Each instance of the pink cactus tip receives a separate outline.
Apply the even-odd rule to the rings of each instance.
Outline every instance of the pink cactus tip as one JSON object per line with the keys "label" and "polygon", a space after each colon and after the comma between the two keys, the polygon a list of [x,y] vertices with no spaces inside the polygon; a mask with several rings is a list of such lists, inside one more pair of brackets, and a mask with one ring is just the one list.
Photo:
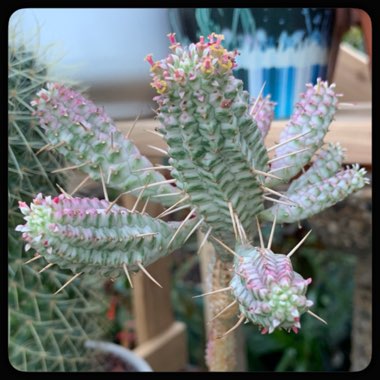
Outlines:
{"label": "pink cactus tip", "polygon": [[146,61],[152,66],[154,65],[154,60],[153,62],[152,54],[148,54],[144,59]]}
{"label": "pink cactus tip", "polygon": [[174,45],[177,43],[175,37],[176,33],[170,33],[166,35],[168,36],[166,37],[168,37],[171,44]]}

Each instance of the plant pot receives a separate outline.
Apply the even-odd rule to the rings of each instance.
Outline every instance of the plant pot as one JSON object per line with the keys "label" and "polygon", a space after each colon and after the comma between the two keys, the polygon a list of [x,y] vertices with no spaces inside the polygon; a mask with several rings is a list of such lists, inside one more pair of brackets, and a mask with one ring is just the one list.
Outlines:
{"label": "plant pot", "polygon": [[153,372],[153,371],[149,364],[143,359],[132,351],[122,346],[110,342],[94,341],[89,340],[85,343],[85,347],[92,350],[99,355],[99,362],[102,367],[103,371],[110,372]]}
{"label": "plant pot", "polygon": [[235,76],[243,80],[245,89],[255,98],[265,82],[264,95],[270,94],[273,101],[277,103],[275,110],[275,119],[287,118],[292,114],[294,105],[299,93],[304,91],[304,84],[310,82],[315,83],[317,78],[327,79],[327,67],[334,21],[334,10],[326,8],[176,8],[169,10],[169,17],[172,28],[177,35],[177,39],[185,44],[196,41],[201,34],[206,37],[213,32],[220,33],[225,37],[224,46],[228,49],[237,48],[241,54],[236,58],[238,66],[235,72]]}

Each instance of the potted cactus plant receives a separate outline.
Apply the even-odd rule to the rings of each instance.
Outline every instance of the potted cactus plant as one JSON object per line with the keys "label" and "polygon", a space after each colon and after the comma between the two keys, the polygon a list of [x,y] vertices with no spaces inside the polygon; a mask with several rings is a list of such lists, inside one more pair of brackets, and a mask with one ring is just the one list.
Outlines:
{"label": "potted cactus plant", "polygon": [[[214,34],[184,47],[176,41],[174,34],[169,34],[171,52],[167,58],[155,62],[150,54],[145,58],[151,66],[152,86],[159,94],[154,98],[158,104],[157,117],[161,125],[157,132],[168,144],[169,165],[154,165],[121,133],[103,110],[80,94],[58,83],[52,83],[40,90],[32,104],[49,141],[45,149],[55,149],[71,163],[65,170],[80,168],[90,178],[101,181],[106,199],[72,197],[62,189],[62,194],[54,197],[38,194],[30,205],[21,201],[20,208],[26,223],[17,227],[26,243],[25,249],[37,252],[35,258],[72,271],[75,275],[58,292],[80,276],[86,274],[113,277],[141,270],[159,285],[145,267],[180,247],[199,229],[205,234],[200,247],[208,240],[214,245],[215,251],[207,285],[209,290],[202,296],[210,296],[211,325],[206,350],[206,360],[210,371],[232,371],[236,364],[236,343],[234,331],[244,322],[253,322],[264,335],[280,329],[296,334],[301,327],[301,318],[305,313],[325,322],[312,311],[313,302],[307,298],[307,288],[311,281],[293,270],[291,258],[310,232],[287,254],[272,252],[271,245],[277,223],[292,223],[309,217],[338,202],[368,183],[365,170],[357,165],[342,170],[343,152],[338,144],[324,145],[324,138],[336,112],[339,94],[335,92],[334,86],[320,80],[315,85],[309,84],[296,105],[293,115],[281,133],[279,143],[271,147],[265,147],[265,137],[272,121],[274,104],[260,94],[253,100],[244,89],[242,81],[234,77],[236,51],[227,51],[222,44],[223,36]],[[136,205],[128,210],[116,204],[118,199],[108,200],[107,188],[137,195]],[[140,202],[159,201],[168,208],[156,218],[135,209]],[[189,209],[187,216],[180,222],[165,222],[161,217],[185,208]],[[264,243],[260,226],[266,222],[273,223],[269,241]],[[169,168],[172,178],[167,179],[159,172]],[[318,158],[310,162],[318,150]]]}

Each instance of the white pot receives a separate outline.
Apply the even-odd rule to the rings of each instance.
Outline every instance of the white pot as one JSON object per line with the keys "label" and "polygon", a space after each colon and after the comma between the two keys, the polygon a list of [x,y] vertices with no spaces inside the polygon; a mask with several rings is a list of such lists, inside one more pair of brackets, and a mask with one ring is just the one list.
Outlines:
{"label": "white pot", "polygon": [[135,370],[135,372],[153,372],[153,371],[149,364],[143,359],[132,351],[126,348],[116,344],[108,342],[96,341],[88,340],[90,341],[86,341],[85,346],[87,348],[96,350],[104,353],[111,354],[119,359],[123,362],[129,367],[133,367]]}
{"label": "white pot", "polygon": [[145,83],[149,75],[149,65],[143,60],[148,53],[153,53],[155,59],[163,59],[168,53],[168,41],[166,36],[170,31],[167,9],[110,8],[106,9],[86,8],[81,9],[73,8],[52,8],[48,9],[38,8],[25,8],[15,12],[11,17],[10,22],[19,22],[24,31],[24,35],[36,35],[39,30],[40,46],[45,47],[51,43],[54,60],[57,55],[63,57],[53,68],[52,75],[63,75],[64,71],[68,71],[68,66],[72,67],[69,77],[90,84],[111,81],[124,82],[132,79],[136,80],[142,79]]}

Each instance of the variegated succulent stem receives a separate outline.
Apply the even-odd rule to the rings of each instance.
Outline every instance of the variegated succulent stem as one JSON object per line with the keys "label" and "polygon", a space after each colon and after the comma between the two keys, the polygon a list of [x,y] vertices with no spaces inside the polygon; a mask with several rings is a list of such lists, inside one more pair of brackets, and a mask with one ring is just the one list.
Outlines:
{"label": "variegated succulent stem", "polygon": [[[233,327],[236,322],[236,317],[238,310],[237,302],[233,304],[234,300],[230,292],[223,292],[208,296],[208,303],[210,319],[208,334],[208,339],[206,353],[206,361],[210,371],[232,371],[236,370],[237,358],[236,359],[237,345],[236,333],[234,331],[224,337],[222,337],[227,331]],[[211,263],[212,268],[209,272],[209,283],[210,291],[221,289],[229,286],[232,276],[232,262],[224,262],[214,255],[213,259]],[[227,307],[232,304],[232,307]]]}
{"label": "variegated succulent stem", "polygon": [[[165,182],[165,177],[160,173],[151,169],[155,167],[139,150],[129,138],[130,132],[126,137],[119,131],[113,121],[104,110],[100,108],[77,92],[58,83],[49,83],[37,93],[37,98],[30,103],[36,109],[35,113],[39,118],[41,127],[45,130],[45,134],[51,148],[56,149],[71,165],[58,171],[65,171],[73,169],[79,169],[90,176],[94,180],[100,180],[106,186],[122,192],[129,191],[138,196],[140,186],[148,185],[143,194],[144,198],[158,194],[172,194],[176,192],[176,188]],[[172,197],[164,198],[159,201],[166,205],[170,205],[176,201]]]}

